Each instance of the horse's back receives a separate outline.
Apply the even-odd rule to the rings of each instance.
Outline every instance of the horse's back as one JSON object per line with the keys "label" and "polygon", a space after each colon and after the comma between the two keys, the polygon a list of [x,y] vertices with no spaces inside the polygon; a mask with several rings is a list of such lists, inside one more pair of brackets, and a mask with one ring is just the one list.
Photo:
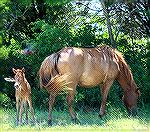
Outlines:
{"label": "horse's back", "polygon": [[70,48],[65,48],[60,51],[59,54],[58,68],[61,73],[61,74],[65,74],[66,72],[71,73],[72,79],[72,81],[76,81],[82,86],[95,86],[99,84],[104,82],[108,76],[112,78],[114,78],[117,74],[117,62],[114,61],[112,56],[109,54],[111,54],[111,50],[109,53],[105,53],[105,48],[104,46],[102,50],[99,48],[82,48],[68,47]]}

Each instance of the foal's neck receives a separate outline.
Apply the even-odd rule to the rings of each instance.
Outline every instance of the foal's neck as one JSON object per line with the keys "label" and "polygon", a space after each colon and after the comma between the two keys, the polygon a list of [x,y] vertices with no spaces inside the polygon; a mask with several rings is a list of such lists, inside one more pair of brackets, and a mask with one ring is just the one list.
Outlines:
{"label": "foal's neck", "polygon": [[27,86],[27,81],[24,75],[23,78],[23,79],[21,83],[20,82],[21,88],[21,89],[25,89],[23,90],[28,89]]}

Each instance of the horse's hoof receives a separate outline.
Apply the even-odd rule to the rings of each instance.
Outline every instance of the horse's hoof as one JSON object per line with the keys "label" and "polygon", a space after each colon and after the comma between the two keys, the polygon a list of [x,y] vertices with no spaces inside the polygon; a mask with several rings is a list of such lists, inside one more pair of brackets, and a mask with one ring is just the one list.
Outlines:
{"label": "horse's hoof", "polygon": [[48,120],[48,126],[52,126],[52,120]]}
{"label": "horse's hoof", "polygon": [[31,126],[33,126],[37,123],[35,121],[31,121]]}
{"label": "horse's hoof", "polygon": [[102,115],[100,114],[98,115],[100,119],[102,119],[104,115],[105,114]]}
{"label": "horse's hoof", "polygon": [[71,123],[76,124],[80,124],[80,123],[79,119],[75,118],[70,120],[73,122]]}
{"label": "horse's hoof", "polygon": [[28,125],[28,121],[26,121],[26,125]]}
{"label": "horse's hoof", "polygon": [[16,126],[20,125],[18,124],[20,123],[16,123]]}

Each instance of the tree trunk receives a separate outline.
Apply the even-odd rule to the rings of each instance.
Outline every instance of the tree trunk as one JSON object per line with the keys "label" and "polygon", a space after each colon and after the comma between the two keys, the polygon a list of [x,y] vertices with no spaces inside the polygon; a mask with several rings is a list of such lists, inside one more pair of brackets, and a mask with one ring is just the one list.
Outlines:
{"label": "tree trunk", "polygon": [[111,24],[108,11],[107,7],[105,5],[104,0],[99,0],[102,6],[103,12],[106,19],[106,22],[108,31],[111,44],[113,47],[114,48],[116,48],[116,43],[114,39],[114,37],[112,31]]}

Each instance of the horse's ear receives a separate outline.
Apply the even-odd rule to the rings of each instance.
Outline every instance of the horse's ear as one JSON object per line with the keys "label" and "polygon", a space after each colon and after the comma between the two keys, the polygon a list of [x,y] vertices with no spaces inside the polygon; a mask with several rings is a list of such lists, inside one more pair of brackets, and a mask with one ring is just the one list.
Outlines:
{"label": "horse's ear", "polygon": [[22,71],[25,72],[25,68],[23,66]]}
{"label": "horse's ear", "polygon": [[141,93],[138,87],[136,90],[136,93],[139,95],[137,96],[141,96]]}
{"label": "horse's ear", "polygon": [[16,69],[12,68],[13,73],[16,74]]}

